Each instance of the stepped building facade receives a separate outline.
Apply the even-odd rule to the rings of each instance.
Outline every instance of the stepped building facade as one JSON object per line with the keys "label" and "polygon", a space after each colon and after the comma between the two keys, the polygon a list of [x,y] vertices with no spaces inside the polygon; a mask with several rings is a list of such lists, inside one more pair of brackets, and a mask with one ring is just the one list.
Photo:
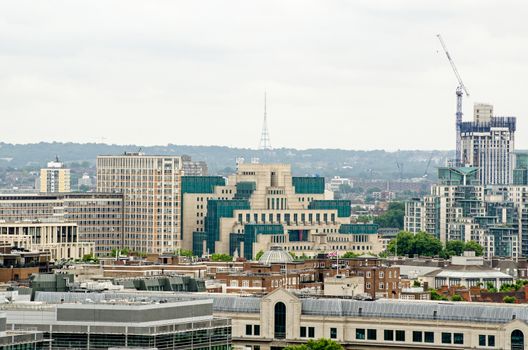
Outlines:
{"label": "stepped building facade", "polygon": [[242,256],[252,260],[259,251],[265,251],[277,245],[297,256],[303,255],[312,256],[325,252],[335,252],[340,255],[349,250],[360,254],[370,252],[377,253],[381,251],[381,244],[377,238],[377,225],[361,225],[350,223],[351,206],[349,200],[334,200],[331,192],[325,191],[324,177],[292,177],[290,164],[269,164],[239,163],[235,174],[226,179],[219,177],[182,177],[183,220],[182,225],[182,248],[193,250],[196,255],[219,253]]}

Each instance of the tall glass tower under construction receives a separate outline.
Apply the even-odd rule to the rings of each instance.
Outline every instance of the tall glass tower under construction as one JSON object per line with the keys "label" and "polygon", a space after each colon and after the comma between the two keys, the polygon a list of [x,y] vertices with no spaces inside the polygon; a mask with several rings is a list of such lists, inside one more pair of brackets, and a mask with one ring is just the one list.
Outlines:
{"label": "tall glass tower under construction", "polygon": [[513,178],[514,158],[514,136],[516,128],[516,117],[497,117],[493,116],[493,106],[485,104],[474,104],[474,121],[461,123],[461,145],[462,143],[460,158],[464,165],[480,168],[480,181],[482,185],[504,185],[512,183]]}

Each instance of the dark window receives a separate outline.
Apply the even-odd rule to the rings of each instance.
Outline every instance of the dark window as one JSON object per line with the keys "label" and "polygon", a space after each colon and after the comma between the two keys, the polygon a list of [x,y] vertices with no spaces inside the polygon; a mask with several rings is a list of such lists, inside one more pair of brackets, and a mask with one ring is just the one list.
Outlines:
{"label": "dark window", "polygon": [[337,328],[330,328],[330,338],[332,339],[336,339],[337,337]]}
{"label": "dark window", "polygon": [[511,350],[523,350],[524,348],[524,335],[522,331],[518,330],[514,330],[511,334]]}
{"label": "dark window", "polygon": [[427,343],[434,343],[434,333],[432,332],[424,332],[424,341]]}
{"label": "dark window", "polygon": [[489,335],[488,338],[488,346],[493,347],[495,346],[495,336],[493,335]]}
{"label": "dark window", "polygon": [[254,334],[255,336],[259,336],[260,334],[260,325],[254,325]]}
{"label": "dark window", "polygon": [[463,344],[464,342],[464,337],[463,333],[454,333],[453,336],[453,343],[456,344]]}
{"label": "dark window", "polygon": [[394,331],[392,330],[384,330],[384,340],[387,341],[393,341],[394,339]]}
{"label": "dark window", "polygon": [[310,338],[314,338],[315,336],[315,328],[313,327],[309,327],[308,330],[308,335]]}
{"label": "dark window", "polygon": [[300,327],[300,337],[306,337],[306,327]]}
{"label": "dark window", "polygon": [[452,334],[450,333],[442,332],[441,337],[443,345],[444,344],[451,344],[452,342]]}
{"label": "dark window", "polygon": [[284,339],[286,335],[286,307],[284,303],[280,302],[279,302],[275,304],[274,311],[274,328],[275,338],[280,339]]}
{"label": "dark window", "polygon": [[252,325],[246,325],[246,335],[252,335]]}
{"label": "dark window", "polygon": [[413,342],[420,342],[424,341],[422,339],[422,332],[420,331],[413,331]]}
{"label": "dark window", "polygon": [[486,346],[486,335],[479,335],[479,346]]}
{"label": "dark window", "polygon": [[365,338],[365,329],[356,329],[356,339],[359,340],[364,340]]}
{"label": "dark window", "polygon": [[367,332],[367,339],[370,340],[376,340],[377,338],[377,330],[375,329],[368,329]]}
{"label": "dark window", "polygon": [[405,331],[403,330],[396,330],[396,341],[405,341]]}

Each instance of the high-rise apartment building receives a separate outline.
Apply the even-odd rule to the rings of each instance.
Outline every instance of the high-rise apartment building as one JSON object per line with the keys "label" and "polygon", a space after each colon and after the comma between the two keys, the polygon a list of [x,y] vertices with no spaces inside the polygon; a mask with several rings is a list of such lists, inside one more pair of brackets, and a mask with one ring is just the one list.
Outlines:
{"label": "high-rise apartment building", "polygon": [[325,190],[324,177],[292,177],[290,164],[279,164],[238,163],[237,173],[229,177],[227,182],[221,177],[182,177],[183,209],[183,248],[193,250],[195,254],[220,253],[243,256],[252,260],[258,252],[268,250],[273,246],[281,246],[285,250],[296,255],[314,256],[319,253],[334,252],[341,255],[350,250],[361,255],[369,252],[379,253],[382,248],[377,233],[377,225],[355,224],[351,222],[351,205],[349,200],[333,200],[331,193]]}
{"label": "high-rise apartment building", "polygon": [[415,233],[422,231],[433,234],[443,242],[455,240],[468,241],[474,241],[485,247],[485,256],[509,256],[516,258],[522,255],[528,255],[528,186],[483,186],[479,184],[478,168],[464,167],[460,168],[439,168],[439,183],[432,186],[430,195],[414,199],[406,203],[406,209],[403,229]]}
{"label": "high-rise apartment building", "polygon": [[97,156],[97,192],[123,193],[124,200],[124,220],[123,245],[135,251],[147,253],[157,253],[174,252],[180,245],[181,177],[183,172],[181,156],[152,156],[141,153],[127,153],[117,156]]}
{"label": "high-rise apartment building", "polygon": [[493,116],[493,106],[482,104],[475,104],[474,109],[474,121],[470,122],[463,122],[461,125],[461,141],[462,145],[460,159],[464,165],[480,168],[480,181],[482,185],[504,185],[509,184],[513,181],[514,145],[514,136],[516,128],[516,117],[497,117]]}
{"label": "high-rise apartment building", "polygon": [[47,163],[47,167],[40,170],[40,192],[70,192],[70,169],[65,168],[63,163],[59,161],[58,156],[55,161],[49,162]]}

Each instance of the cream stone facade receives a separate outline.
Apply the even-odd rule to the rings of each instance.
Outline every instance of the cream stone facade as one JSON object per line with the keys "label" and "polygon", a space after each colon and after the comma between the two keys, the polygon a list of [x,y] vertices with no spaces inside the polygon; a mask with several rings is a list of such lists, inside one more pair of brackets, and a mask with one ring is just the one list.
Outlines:
{"label": "cream stone facade", "polygon": [[382,250],[382,245],[377,236],[377,227],[373,225],[351,225],[350,212],[350,201],[335,200],[325,191],[324,178],[310,177],[292,177],[291,166],[286,164],[271,164],[239,163],[236,174],[229,177],[226,186],[215,186],[211,193],[183,193],[183,249],[193,249],[195,254],[202,255],[213,253],[237,254],[250,259],[254,258],[257,252],[269,250],[273,245],[279,245],[296,255],[314,256],[320,253],[337,251],[340,255],[348,251],[353,251],[361,254],[369,252],[378,253]]}
{"label": "cream stone facade", "polygon": [[115,193],[92,193],[52,193],[22,194],[10,193],[0,194],[0,222],[8,223],[10,222],[63,221],[77,224],[77,231],[80,242],[95,242],[95,253],[99,256],[106,256],[111,255],[112,250],[122,248],[123,216],[123,195]]}
{"label": "cream stone facade", "polygon": [[383,300],[374,302],[345,299],[301,298],[283,289],[278,289],[262,298],[220,297],[215,298],[215,316],[232,318],[232,328],[234,349],[270,350],[279,349],[286,346],[306,343],[309,339],[329,338],[338,342],[347,349],[361,350],[366,349],[506,349],[518,350],[528,348],[528,313],[519,306],[501,304],[451,303],[433,301]]}
{"label": "cream stone facade", "polygon": [[170,253],[180,248],[181,178],[183,173],[181,156],[163,156],[145,155],[141,153],[125,153],[124,155],[114,156],[97,156],[97,192],[122,193],[124,205],[123,230],[123,246],[139,252],[148,253]]}
{"label": "cream stone facade", "polygon": [[58,160],[48,163],[46,168],[42,168],[40,171],[40,186],[39,190],[46,193],[53,192],[70,192],[70,169],[64,167],[64,164],[58,161]]}
{"label": "cream stone facade", "polygon": [[75,259],[80,259],[85,255],[94,253],[94,243],[88,242],[79,242],[77,231],[77,224],[64,222],[21,222],[17,223],[0,223],[0,242],[8,244],[15,247],[24,248],[31,251],[36,251],[48,253],[51,261]]}

